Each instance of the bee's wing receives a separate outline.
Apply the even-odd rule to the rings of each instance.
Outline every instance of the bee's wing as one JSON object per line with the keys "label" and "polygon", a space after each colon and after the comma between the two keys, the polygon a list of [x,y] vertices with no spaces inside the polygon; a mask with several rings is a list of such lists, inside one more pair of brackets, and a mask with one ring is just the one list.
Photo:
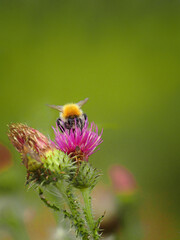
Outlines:
{"label": "bee's wing", "polygon": [[63,106],[53,105],[49,105],[47,103],[47,106],[49,106],[49,107],[57,110],[61,112],[63,111]]}
{"label": "bee's wing", "polygon": [[88,101],[88,98],[85,99],[77,103],[78,106],[81,107]]}

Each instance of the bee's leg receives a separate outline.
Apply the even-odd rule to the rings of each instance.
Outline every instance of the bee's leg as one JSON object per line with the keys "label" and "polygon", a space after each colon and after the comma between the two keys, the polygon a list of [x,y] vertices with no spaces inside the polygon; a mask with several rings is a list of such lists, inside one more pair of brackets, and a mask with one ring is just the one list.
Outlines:
{"label": "bee's leg", "polygon": [[57,125],[62,133],[66,130],[65,129],[62,121],[59,117],[57,120]]}
{"label": "bee's leg", "polygon": [[72,127],[72,123],[71,119],[68,119],[68,121],[64,123],[65,130],[66,128],[69,132],[69,136],[70,134],[70,132]]}
{"label": "bee's leg", "polygon": [[77,117],[76,116],[74,123],[74,125],[78,127],[79,128],[81,128],[81,119]]}
{"label": "bee's leg", "polygon": [[82,130],[84,126],[88,119],[87,115],[84,113],[83,114],[83,118],[85,119],[81,119],[81,130]]}
{"label": "bee's leg", "polygon": [[83,122],[81,118],[79,118],[78,125],[78,126],[81,130],[81,134],[82,132],[82,130],[84,126]]}
{"label": "bee's leg", "polygon": [[83,115],[85,122],[88,118],[86,114],[84,112],[83,114]]}

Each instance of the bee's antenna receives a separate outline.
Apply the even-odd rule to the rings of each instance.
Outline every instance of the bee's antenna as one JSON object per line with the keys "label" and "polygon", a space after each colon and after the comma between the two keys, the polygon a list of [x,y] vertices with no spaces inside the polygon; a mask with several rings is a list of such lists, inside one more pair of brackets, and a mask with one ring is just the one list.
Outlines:
{"label": "bee's antenna", "polygon": [[77,103],[78,106],[81,107],[88,101],[88,98],[85,99]]}
{"label": "bee's antenna", "polygon": [[61,112],[63,111],[63,106],[53,105],[51,105],[47,104],[48,107],[55,109]]}

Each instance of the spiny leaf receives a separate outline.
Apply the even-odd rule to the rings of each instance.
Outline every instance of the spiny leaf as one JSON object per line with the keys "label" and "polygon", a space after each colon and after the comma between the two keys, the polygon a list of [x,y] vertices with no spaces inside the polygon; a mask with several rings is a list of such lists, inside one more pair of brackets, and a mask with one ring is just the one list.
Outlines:
{"label": "spiny leaf", "polygon": [[43,192],[41,188],[39,188],[39,195],[40,199],[44,202],[46,206],[56,211],[61,211],[61,209],[54,204],[51,204],[46,198],[43,194]]}

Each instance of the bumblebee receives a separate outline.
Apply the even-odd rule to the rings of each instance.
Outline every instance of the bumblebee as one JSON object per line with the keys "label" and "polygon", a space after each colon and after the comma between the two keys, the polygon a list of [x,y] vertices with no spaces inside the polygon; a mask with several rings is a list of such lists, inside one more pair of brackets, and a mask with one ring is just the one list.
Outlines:
{"label": "bumblebee", "polygon": [[81,108],[88,100],[88,98],[85,99],[77,103],[73,103],[65,104],[64,106],[48,105],[48,106],[57,110],[60,112],[60,116],[57,120],[57,124],[60,130],[63,132],[67,129],[68,129],[70,133],[71,128],[72,129],[74,130],[76,125],[77,126],[82,130],[84,126],[87,119],[87,115],[81,110]]}

